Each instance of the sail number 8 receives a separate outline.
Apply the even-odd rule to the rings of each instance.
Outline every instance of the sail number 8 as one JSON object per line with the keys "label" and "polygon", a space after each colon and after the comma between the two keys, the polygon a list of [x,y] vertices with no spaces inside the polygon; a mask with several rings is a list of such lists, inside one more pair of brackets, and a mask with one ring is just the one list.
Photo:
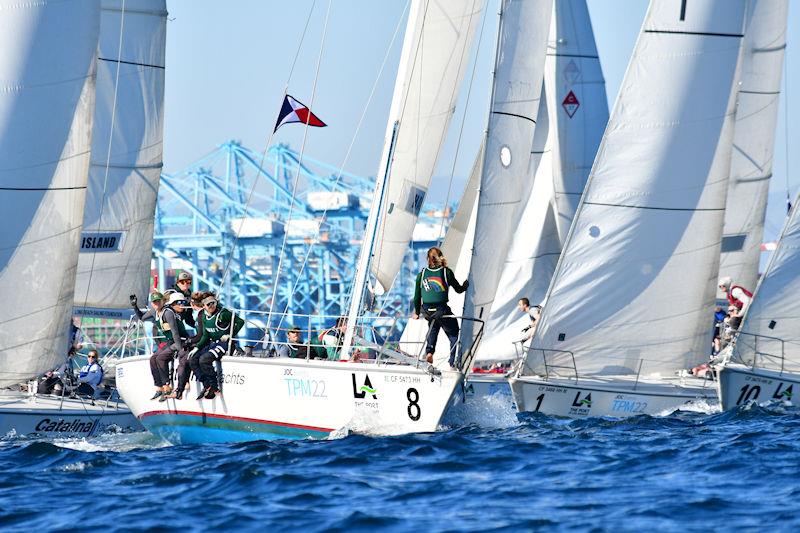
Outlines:
{"label": "sail number 8", "polygon": [[406,395],[409,402],[407,407],[407,411],[409,418],[413,421],[418,421],[421,416],[421,409],[418,402],[420,398],[418,391],[414,388],[409,388]]}

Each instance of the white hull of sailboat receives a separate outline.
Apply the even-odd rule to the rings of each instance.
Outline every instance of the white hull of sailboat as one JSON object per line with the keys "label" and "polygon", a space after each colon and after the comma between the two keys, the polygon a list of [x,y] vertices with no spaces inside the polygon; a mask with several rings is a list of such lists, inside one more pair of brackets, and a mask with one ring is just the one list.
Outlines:
{"label": "white hull of sailboat", "polygon": [[716,405],[717,395],[715,388],[706,381],[695,378],[654,380],[637,380],[629,376],[610,376],[606,378],[578,379],[555,378],[545,379],[527,376],[508,379],[519,412],[539,412],[550,415],[574,418],[597,417],[626,417],[646,414],[651,416],[664,415],[694,402],[703,402]]}
{"label": "white hull of sailboat", "polygon": [[325,438],[349,431],[360,433],[386,435],[436,431],[443,416],[450,406],[458,400],[453,393],[461,390],[462,374],[454,371],[443,371],[439,377],[412,366],[275,358],[264,359],[232,357],[224,358],[222,364],[224,382],[221,395],[211,400],[196,400],[200,384],[193,380],[182,400],[150,401],[153,389],[148,357],[139,356],[121,360],[116,369],[117,386],[123,398],[145,427],[153,433],[172,443],[217,442],[302,438]]}
{"label": "white hull of sailboat", "polygon": [[728,363],[718,368],[719,394],[720,403],[723,410],[731,409],[753,402],[761,404],[772,402],[786,402],[797,405],[797,401],[793,401],[794,387],[799,387],[795,390],[800,391],[800,375],[751,367],[737,363]]}
{"label": "white hull of sailboat", "polygon": [[96,400],[92,405],[91,400],[40,395],[31,395],[23,392],[3,391],[0,395],[0,438],[7,438],[25,436],[38,436],[51,438],[62,437],[92,437],[111,430],[124,431],[135,431],[144,429],[126,406],[121,402],[107,402],[103,400]]}

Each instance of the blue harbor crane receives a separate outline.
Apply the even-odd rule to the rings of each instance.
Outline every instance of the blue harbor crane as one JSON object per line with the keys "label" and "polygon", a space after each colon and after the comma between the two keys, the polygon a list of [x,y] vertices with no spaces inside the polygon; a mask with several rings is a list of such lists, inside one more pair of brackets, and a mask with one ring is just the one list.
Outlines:
{"label": "blue harbor crane", "polygon": [[[374,187],[374,178],[364,178],[338,169],[306,155],[302,158],[286,144],[271,146],[265,155],[254,152],[234,141],[228,141],[182,171],[162,175],[156,217],[153,249],[157,273],[162,286],[167,286],[169,273],[184,268],[194,273],[194,289],[206,288],[220,293],[225,303],[236,308],[263,311],[269,310],[276,289],[273,313],[319,316],[311,324],[318,328],[330,325],[331,318],[346,313],[352,280]],[[434,230],[426,240],[415,240],[406,256],[403,268],[393,288],[375,303],[383,315],[399,319],[391,333],[384,325],[383,334],[398,335],[408,315],[414,277],[418,267],[417,252],[436,244],[442,216],[447,217],[452,210],[434,206],[423,213],[419,223]],[[262,333],[251,327],[248,335],[255,339]],[[272,326],[276,327],[281,319],[275,315]],[[280,265],[280,274],[276,286],[275,277]],[[292,193],[297,177],[297,192]]]}

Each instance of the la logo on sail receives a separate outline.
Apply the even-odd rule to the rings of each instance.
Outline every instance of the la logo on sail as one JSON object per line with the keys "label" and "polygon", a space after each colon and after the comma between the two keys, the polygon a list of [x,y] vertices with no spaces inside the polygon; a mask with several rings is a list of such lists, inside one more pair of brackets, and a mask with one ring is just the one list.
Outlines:
{"label": "la logo on sail", "polygon": [[359,388],[357,384],[355,372],[351,374],[352,379],[352,383],[353,391],[354,398],[360,399],[364,399],[368,393],[371,394],[373,399],[377,399],[377,389],[374,388],[368,375],[366,375],[363,383]]}

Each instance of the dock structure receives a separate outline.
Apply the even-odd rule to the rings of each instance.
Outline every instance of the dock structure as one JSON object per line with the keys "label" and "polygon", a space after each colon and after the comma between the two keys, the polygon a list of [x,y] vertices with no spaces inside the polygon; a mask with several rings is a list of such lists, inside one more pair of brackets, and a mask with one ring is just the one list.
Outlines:
{"label": "dock structure", "polygon": [[[321,316],[313,327],[329,326],[330,317],[346,313],[355,268],[374,187],[374,178],[357,176],[306,155],[302,158],[286,144],[269,147],[266,155],[252,151],[235,141],[228,141],[180,172],[162,174],[156,215],[153,251],[155,272],[162,288],[169,287],[176,270],[189,269],[194,275],[194,288],[218,291],[227,305],[242,309],[265,311],[273,309],[272,327],[287,327],[285,313]],[[408,314],[414,279],[419,264],[417,253],[437,244],[441,232],[445,230],[452,210],[433,205],[422,214],[412,247],[406,255],[403,268],[391,291],[377,298],[372,307],[385,316],[398,318],[375,326],[389,337],[399,336]],[[248,337],[259,337],[258,327],[251,325]]]}

